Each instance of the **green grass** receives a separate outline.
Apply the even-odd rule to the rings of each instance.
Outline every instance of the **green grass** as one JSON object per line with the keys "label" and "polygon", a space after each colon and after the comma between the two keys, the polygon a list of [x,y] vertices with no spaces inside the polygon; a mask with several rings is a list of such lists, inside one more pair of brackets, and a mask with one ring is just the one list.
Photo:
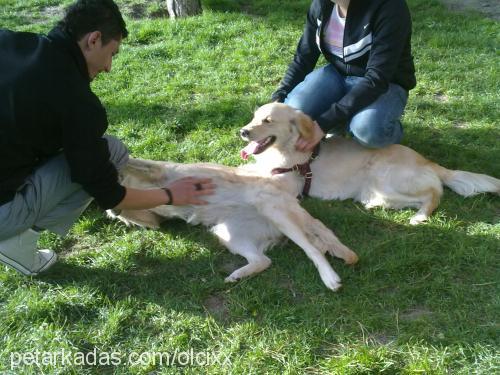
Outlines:
{"label": "green grass", "polygon": [[[234,285],[223,284],[224,277],[244,261],[225,250],[206,230],[177,221],[166,223],[161,231],[146,231],[109,220],[95,205],[89,208],[64,239],[45,233],[40,244],[54,248],[62,258],[49,274],[36,278],[24,278],[5,268],[0,268],[0,373],[93,374],[209,373],[362,374],[492,374],[499,371],[499,291],[500,197],[483,195],[466,200],[447,190],[439,207],[428,224],[416,227],[407,225],[413,211],[367,210],[352,201],[338,202],[304,201],[305,208],[335,231],[339,238],[359,254],[360,264],[349,268],[336,259],[330,261],[343,280],[344,288],[335,295],[324,287],[313,265],[296,245],[286,242],[269,252],[274,265],[262,274]],[[126,16],[130,34],[115,61],[112,73],[98,77],[92,86],[107,108],[110,122],[109,132],[123,139],[134,156],[184,162],[207,161],[239,165],[238,151],[243,145],[235,132],[249,121],[256,106],[266,103],[289,63],[302,28],[308,2],[220,0],[203,1],[204,15],[174,22],[161,17],[160,1],[123,0],[119,2]],[[433,0],[409,0],[414,22],[413,44],[419,85],[412,91],[404,119],[406,135],[403,142],[442,165],[500,176],[499,24],[482,16],[451,13]],[[0,26],[17,30],[47,32],[59,17],[64,0],[0,0]],[[12,353],[59,352],[73,353],[120,353],[120,366],[87,364],[25,365],[10,371]],[[205,367],[160,364],[152,358],[132,365],[125,362],[130,353],[192,351],[196,353],[215,352],[221,362]],[[223,364],[227,355],[232,365]]]}

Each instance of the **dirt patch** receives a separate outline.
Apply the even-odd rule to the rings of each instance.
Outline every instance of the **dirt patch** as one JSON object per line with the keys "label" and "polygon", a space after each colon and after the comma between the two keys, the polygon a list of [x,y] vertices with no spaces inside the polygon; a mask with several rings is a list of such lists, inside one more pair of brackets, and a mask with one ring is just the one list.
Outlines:
{"label": "dirt patch", "polygon": [[434,100],[436,100],[438,102],[445,103],[449,101],[449,100],[448,96],[441,92],[439,92],[434,95]]}
{"label": "dirt patch", "polygon": [[400,319],[404,321],[413,321],[428,317],[432,315],[432,311],[431,311],[424,307],[415,307],[417,308],[410,309],[400,314]]}
{"label": "dirt patch", "polygon": [[208,313],[213,316],[217,319],[222,320],[227,320],[229,316],[229,311],[226,299],[223,295],[217,294],[208,297],[203,303],[203,305]]}
{"label": "dirt patch", "polygon": [[293,297],[294,301],[297,303],[303,302],[305,299],[303,294],[298,291],[294,284],[293,280],[289,279],[291,278],[285,278],[287,279],[283,279],[278,282],[278,285],[284,289],[289,291]]}
{"label": "dirt patch", "polygon": [[453,127],[460,129],[465,129],[469,127],[469,126],[466,122],[460,121],[456,121],[454,122],[453,123]]}
{"label": "dirt patch", "polygon": [[140,3],[125,4],[121,6],[121,12],[129,17],[133,19],[138,19],[147,18],[151,19],[158,18],[168,18],[169,14],[167,9],[166,2],[155,0],[146,0]]}
{"label": "dirt patch", "polygon": [[370,334],[368,337],[368,341],[373,344],[378,345],[388,345],[394,342],[397,339],[393,336],[391,336],[381,332],[375,332],[377,333]]}
{"label": "dirt patch", "polygon": [[127,9],[129,16],[134,19],[139,19],[145,17],[146,12],[146,8],[144,4],[132,4],[129,9]]}
{"label": "dirt patch", "polygon": [[450,10],[463,12],[472,11],[470,10],[476,11],[496,20],[500,20],[500,2],[497,0],[441,0],[441,2],[447,6]]}
{"label": "dirt patch", "polygon": [[43,8],[40,12],[40,17],[43,19],[57,17],[58,19],[63,17],[64,15],[64,7],[62,6],[50,6]]}

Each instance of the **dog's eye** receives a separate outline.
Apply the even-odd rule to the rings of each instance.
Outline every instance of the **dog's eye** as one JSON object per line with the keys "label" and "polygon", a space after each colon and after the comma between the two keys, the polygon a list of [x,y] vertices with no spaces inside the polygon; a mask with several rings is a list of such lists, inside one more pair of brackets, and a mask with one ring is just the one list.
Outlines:
{"label": "dog's eye", "polygon": [[271,121],[271,117],[267,117],[261,122],[266,123],[270,123]]}

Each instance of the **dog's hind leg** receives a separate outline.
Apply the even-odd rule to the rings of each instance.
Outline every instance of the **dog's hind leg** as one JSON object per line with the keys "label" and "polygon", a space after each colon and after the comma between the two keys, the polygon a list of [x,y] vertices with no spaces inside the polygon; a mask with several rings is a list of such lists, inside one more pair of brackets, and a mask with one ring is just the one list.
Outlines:
{"label": "dog's hind leg", "polygon": [[430,188],[428,193],[422,203],[418,211],[415,215],[411,217],[410,222],[411,225],[417,225],[427,220],[434,210],[438,207],[441,195],[441,191],[437,191],[434,189]]}
{"label": "dog's hind leg", "polygon": [[212,231],[231,252],[243,256],[248,262],[248,264],[232,272],[225,280],[225,282],[235,282],[241,279],[263,271],[271,265],[271,261],[264,253],[265,248],[268,248],[266,243],[257,244],[255,238],[251,238],[239,228],[232,228],[230,224],[226,223],[222,223],[213,227]]}
{"label": "dog's hind leg", "polygon": [[268,268],[271,264],[271,260],[267,256],[262,253],[258,253],[256,248],[252,244],[248,243],[245,244],[241,243],[238,246],[238,254],[246,258],[248,262],[248,264],[232,272],[229,276],[225,278],[225,282],[235,282],[241,280],[241,279],[263,271]]}
{"label": "dog's hind leg", "polygon": [[118,213],[116,213],[112,210],[107,210],[108,216],[112,218],[116,218],[128,225],[134,224],[143,227],[154,229],[159,229],[162,219],[160,216],[148,210],[122,210]]}

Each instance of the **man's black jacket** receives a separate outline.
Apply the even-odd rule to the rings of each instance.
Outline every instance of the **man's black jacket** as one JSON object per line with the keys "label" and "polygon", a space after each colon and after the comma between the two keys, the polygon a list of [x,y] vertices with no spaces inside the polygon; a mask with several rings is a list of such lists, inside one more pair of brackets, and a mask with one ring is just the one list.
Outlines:
{"label": "man's black jacket", "polygon": [[80,184],[104,208],[114,207],[124,198],[125,190],[118,182],[116,169],[109,160],[110,156],[106,141],[102,137],[108,126],[106,113],[98,98],[92,92],[86,62],[79,46],[62,30],[55,28],[46,36],[37,34],[0,30],[0,205],[12,200],[15,193],[31,173],[46,160],[62,151],[66,158],[70,168],[72,181]]}
{"label": "man's black jacket", "polygon": [[410,14],[405,0],[351,0],[347,14],[344,33],[344,55],[342,59],[329,53],[323,43],[323,36],[334,5],[331,0],[313,0],[307,15],[306,25],[293,60],[288,69],[277,91],[273,93],[272,100],[283,101],[296,85],[303,81],[306,75],[313,70],[322,52],[327,60],[333,64],[341,74],[363,77],[365,78],[338,102],[332,105],[330,109],[315,119],[324,131],[343,129],[350,118],[359,111],[374,101],[388,89],[389,83],[395,83],[407,90],[412,89],[416,84],[414,67],[410,44],[412,24]]}

